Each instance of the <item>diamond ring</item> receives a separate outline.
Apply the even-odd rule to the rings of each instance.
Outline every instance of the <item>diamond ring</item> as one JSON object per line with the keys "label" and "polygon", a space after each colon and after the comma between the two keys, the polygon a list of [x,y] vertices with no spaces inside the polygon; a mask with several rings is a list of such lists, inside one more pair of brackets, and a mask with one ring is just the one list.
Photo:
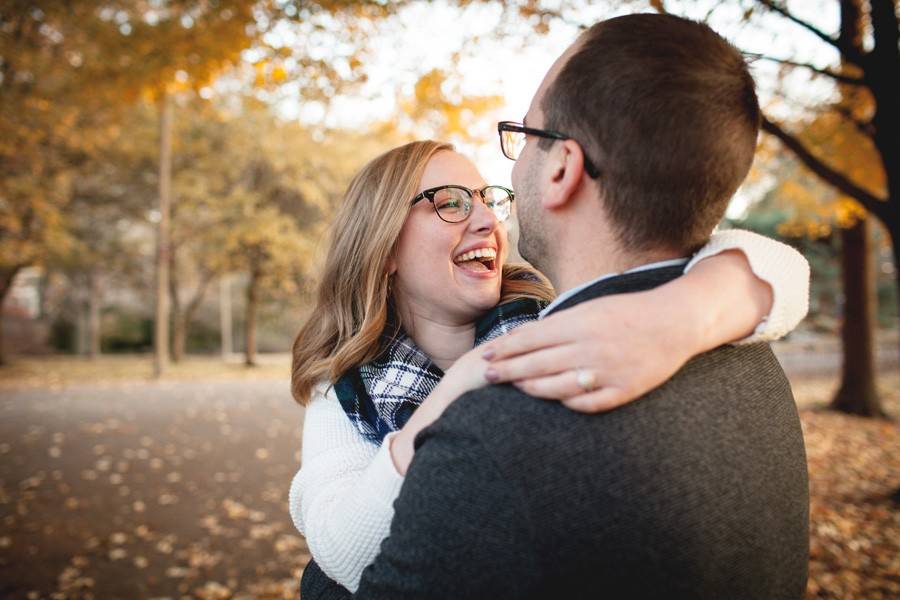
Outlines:
{"label": "diamond ring", "polygon": [[593,391],[596,387],[596,376],[594,372],[585,368],[575,368],[576,381],[581,390],[586,393]]}

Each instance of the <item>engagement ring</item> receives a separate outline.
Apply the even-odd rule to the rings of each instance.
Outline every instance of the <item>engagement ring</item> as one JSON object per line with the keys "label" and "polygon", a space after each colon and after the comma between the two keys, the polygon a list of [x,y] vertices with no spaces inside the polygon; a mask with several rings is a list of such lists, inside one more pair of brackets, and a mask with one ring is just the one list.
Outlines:
{"label": "engagement ring", "polygon": [[593,391],[596,387],[596,376],[593,371],[583,368],[578,368],[575,370],[576,378],[576,382],[583,392],[587,393]]}

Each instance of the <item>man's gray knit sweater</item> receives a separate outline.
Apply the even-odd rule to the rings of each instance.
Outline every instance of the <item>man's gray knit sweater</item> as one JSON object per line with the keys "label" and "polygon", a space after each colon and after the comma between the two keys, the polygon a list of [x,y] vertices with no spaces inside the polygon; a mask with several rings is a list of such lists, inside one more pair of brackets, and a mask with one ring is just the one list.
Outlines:
{"label": "man's gray knit sweater", "polygon": [[[753,598],[802,598],[806,584],[808,552],[808,486],[803,438],[789,383],[767,344],[720,348],[694,358],[667,383],[621,409],[599,415],[578,414],[555,402],[532,398],[507,385],[486,387],[459,398],[435,424],[418,435],[416,454],[397,502],[391,531],[376,562],[365,571],[356,597],[365,598]],[[649,289],[677,277],[681,269],[669,267],[611,278],[586,289],[555,309],[561,310],[596,296]]]}

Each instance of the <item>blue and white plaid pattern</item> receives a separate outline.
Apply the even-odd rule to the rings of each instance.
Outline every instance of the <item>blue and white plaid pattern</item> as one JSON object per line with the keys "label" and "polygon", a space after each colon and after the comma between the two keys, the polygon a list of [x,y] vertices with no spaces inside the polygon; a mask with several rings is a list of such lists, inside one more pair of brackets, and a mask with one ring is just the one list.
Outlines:
{"label": "blue and white plaid pattern", "polygon": [[[376,359],[348,372],[335,383],[335,391],[346,413],[362,436],[378,445],[387,434],[402,428],[414,411],[434,389],[444,374],[407,334],[401,330],[394,338],[386,342],[386,347]],[[476,325],[476,346],[500,336],[520,325],[536,319],[545,304],[534,300],[522,299],[499,305],[487,313]]]}

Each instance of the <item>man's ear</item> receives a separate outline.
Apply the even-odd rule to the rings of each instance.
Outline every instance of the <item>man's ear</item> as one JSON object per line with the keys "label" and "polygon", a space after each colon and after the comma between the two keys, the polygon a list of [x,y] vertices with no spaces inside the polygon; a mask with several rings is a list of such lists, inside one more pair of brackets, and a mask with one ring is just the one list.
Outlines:
{"label": "man's ear", "polygon": [[548,160],[544,162],[547,172],[545,179],[547,187],[546,191],[542,196],[542,205],[548,209],[560,209],[567,205],[573,198],[581,183],[584,172],[584,154],[579,144],[571,139],[557,141],[548,152]]}

